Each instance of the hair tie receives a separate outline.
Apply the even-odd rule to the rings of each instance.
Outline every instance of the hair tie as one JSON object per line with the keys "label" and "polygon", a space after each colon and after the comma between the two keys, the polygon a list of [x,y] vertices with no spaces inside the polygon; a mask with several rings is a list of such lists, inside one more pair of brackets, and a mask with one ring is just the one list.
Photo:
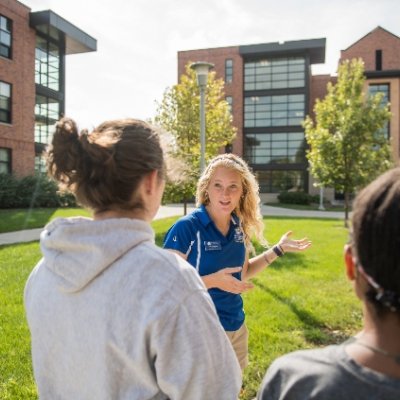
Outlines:
{"label": "hair tie", "polygon": [[396,295],[398,294],[393,291],[389,290],[386,290],[382,291],[378,291],[375,297],[376,300],[383,305],[388,308],[393,312],[395,312],[399,310],[400,302],[400,296]]}
{"label": "hair tie", "polygon": [[395,292],[391,290],[386,290],[379,284],[369,275],[368,275],[360,264],[357,264],[357,268],[360,273],[375,290],[376,294],[375,295],[375,300],[384,306],[388,308],[393,312],[400,310],[400,296]]}

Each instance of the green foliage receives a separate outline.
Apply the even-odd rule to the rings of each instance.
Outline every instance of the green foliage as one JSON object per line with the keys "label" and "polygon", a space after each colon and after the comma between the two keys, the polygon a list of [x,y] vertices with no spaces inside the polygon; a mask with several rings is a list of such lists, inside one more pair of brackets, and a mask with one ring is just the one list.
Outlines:
{"label": "green foliage", "polygon": [[280,193],[279,192],[278,198],[279,202],[285,204],[293,204],[308,205],[315,201],[316,197],[304,192],[300,191],[292,192],[285,191]]}
{"label": "green foliage", "polygon": [[345,61],[339,67],[337,85],[328,84],[326,97],[322,100],[317,100],[314,108],[315,116],[315,122],[308,115],[304,122],[306,140],[311,148],[306,152],[312,175],[317,179],[318,183],[326,187],[330,187],[345,194],[346,220],[348,207],[348,196],[359,188],[366,185],[382,172],[391,166],[391,158],[390,143],[379,131],[390,118],[388,105],[382,105],[382,93],[378,93],[374,96],[365,94],[364,63],[360,60],[354,59]]}
{"label": "green foliage", "polygon": [[59,192],[56,182],[47,177],[46,175],[40,174],[19,178],[8,174],[0,174],[0,208],[8,209],[9,208],[25,208],[48,207],[67,207],[76,205],[75,198],[71,193]]}
{"label": "green foliage", "polygon": [[[178,195],[180,201],[192,197],[200,171],[200,94],[195,72],[190,68],[190,62],[186,66],[186,72],[181,77],[179,83],[165,91],[162,101],[159,105],[155,122],[162,127],[164,131],[169,133],[172,137],[169,144],[168,157],[171,161],[169,167],[169,183],[176,188],[168,189],[164,199],[170,200],[175,197],[168,198],[168,194]],[[231,143],[236,134],[236,130],[232,125],[232,117],[229,106],[225,99],[224,92],[224,83],[222,79],[217,79],[214,72],[209,72],[205,98],[206,130],[206,144],[205,155],[206,163],[212,158],[217,155],[224,146]]]}
{"label": "green foliage", "polygon": [[15,203],[15,199],[17,191],[17,180],[11,175],[2,173],[0,176],[0,208],[8,208],[12,207]]}
{"label": "green foliage", "polygon": [[174,182],[168,179],[167,181],[163,195],[163,204],[175,203],[188,202],[194,202],[194,194],[196,190],[196,181],[191,179],[185,182]]}

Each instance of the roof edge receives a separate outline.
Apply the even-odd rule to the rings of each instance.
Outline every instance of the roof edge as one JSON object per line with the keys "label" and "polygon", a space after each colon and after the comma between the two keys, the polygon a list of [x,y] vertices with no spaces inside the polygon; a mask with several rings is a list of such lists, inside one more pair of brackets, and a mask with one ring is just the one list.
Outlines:
{"label": "roof edge", "polygon": [[30,14],[30,25],[33,29],[37,30],[38,27],[42,25],[47,25],[56,29],[60,32],[65,35],[66,43],[66,54],[71,54],[95,51],[97,50],[97,40],[51,10],[44,10],[46,11],[32,12]]}

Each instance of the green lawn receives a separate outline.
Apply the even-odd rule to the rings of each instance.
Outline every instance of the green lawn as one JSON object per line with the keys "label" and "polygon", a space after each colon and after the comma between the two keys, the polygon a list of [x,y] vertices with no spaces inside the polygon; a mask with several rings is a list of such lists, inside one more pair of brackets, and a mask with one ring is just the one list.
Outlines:
{"label": "green lawn", "polygon": [[[318,211],[319,209],[319,204],[315,204],[315,203],[308,205],[293,204],[275,203],[265,203],[265,205],[269,205],[267,206],[282,208],[300,210],[311,210]],[[344,206],[336,205],[335,206],[328,204],[324,204],[325,209],[324,211],[344,212]]]}
{"label": "green lawn", "polygon": [[[282,233],[289,229],[293,230],[296,237],[307,235],[314,244],[305,254],[288,254],[274,263],[271,267],[254,280],[255,288],[244,295],[247,323],[250,333],[250,364],[245,373],[244,379],[245,387],[241,400],[248,400],[253,398],[267,367],[275,357],[292,350],[320,346],[340,341],[355,332],[361,326],[361,309],[344,274],[342,258],[343,246],[347,239],[347,233],[342,220],[328,219],[312,219],[266,218],[266,236],[271,244],[277,241]],[[38,242],[23,244],[0,246],[0,399],[37,399],[31,368],[29,333],[25,322],[22,298],[24,285],[28,275],[40,257]],[[163,236],[175,218],[169,218],[153,222],[157,243],[161,244]]]}
{"label": "green lawn", "polygon": [[84,216],[90,216],[90,212],[81,208],[38,208],[36,209],[0,209],[0,233],[16,231],[26,229],[40,228],[46,225],[47,222],[57,217]]}

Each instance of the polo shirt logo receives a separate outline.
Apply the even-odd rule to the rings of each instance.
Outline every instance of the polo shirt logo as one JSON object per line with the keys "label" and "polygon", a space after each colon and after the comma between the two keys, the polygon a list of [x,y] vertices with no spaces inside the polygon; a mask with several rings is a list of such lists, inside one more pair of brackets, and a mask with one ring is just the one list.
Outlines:
{"label": "polo shirt logo", "polygon": [[240,228],[236,228],[235,230],[234,237],[234,241],[238,243],[243,243],[244,241],[243,233],[241,229]]}
{"label": "polo shirt logo", "polygon": [[221,242],[219,241],[204,241],[205,252],[206,251],[217,251],[222,249]]}

